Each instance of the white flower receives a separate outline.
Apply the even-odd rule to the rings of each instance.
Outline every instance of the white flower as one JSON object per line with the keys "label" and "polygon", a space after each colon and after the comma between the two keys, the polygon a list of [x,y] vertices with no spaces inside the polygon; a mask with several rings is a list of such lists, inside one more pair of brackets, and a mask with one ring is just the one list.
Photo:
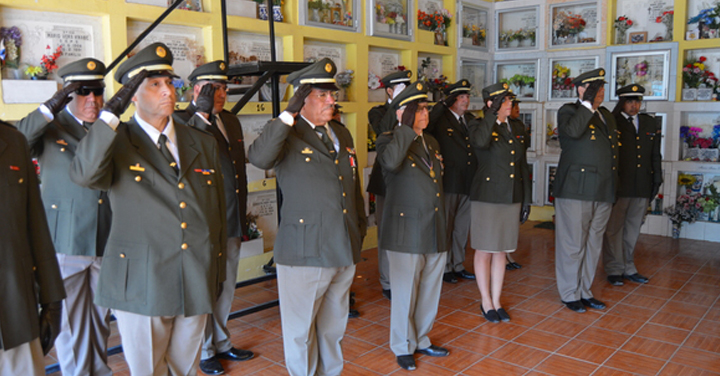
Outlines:
{"label": "white flower", "polygon": [[378,89],[381,86],[380,77],[375,74],[371,72],[369,72],[368,85],[368,87],[372,90]]}

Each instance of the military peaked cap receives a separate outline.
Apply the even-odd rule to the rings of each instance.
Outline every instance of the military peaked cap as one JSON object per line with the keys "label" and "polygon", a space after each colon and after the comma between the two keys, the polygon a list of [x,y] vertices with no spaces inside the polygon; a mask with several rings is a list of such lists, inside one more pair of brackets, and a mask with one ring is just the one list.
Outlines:
{"label": "military peaked cap", "polygon": [[604,68],[597,68],[597,69],[583,73],[576,77],[572,81],[573,86],[579,86],[590,83],[596,81],[601,80],[605,83],[605,72]]}
{"label": "military peaked cap", "polygon": [[398,109],[406,105],[411,102],[418,100],[423,101],[427,101],[428,97],[427,93],[429,89],[427,83],[421,81],[417,81],[412,83],[393,99],[391,103],[392,108]]}
{"label": "military peaked cap", "polygon": [[192,71],[188,78],[192,82],[202,81],[206,80],[215,81],[228,81],[227,69],[227,65],[223,60],[218,60],[208,63],[204,64]]}
{"label": "military peaked cap", "polygon": [[173,55],[169,48],[164,43],[156,42],[145,47],[136,54],[125,61],[118,67],[114,77],[120,84],[125,84],[131,78],[143,70],[147,70],[150,73],[149,76],[165,76],[178,77],[173,72],[172,64],[173,62]]}
{"label": "military peaked cap", "polygon": [[618,89],[616,93],[618,97],[641,97],[639,98],[641,101],[646,89],[643,86],[636,84],[631,84]]}
{"label": "military peaked cap", "polygon": [[324,58],[319,61],[308,66],[300,70],[294,72],[288,75],[287,81],[297,87],[304,84],[308,84],[319,89],[328,90],[338,90],[335,77],[337,69],[333,61],[328,58]]}
{"label": "military peaked cap", "polygon": [[408,70],[400,71],[391,73],[387,75],[380,80],[384,87],[391,87],[398,84],[403,83],[407,84],[411,82],[412,71]]}
{"label": "military peaked cap", "polygon": [[460,94],[467,94],[470,92],[471,86],[470,82],[466,79],[462,79],[444,89],[445,95]]}

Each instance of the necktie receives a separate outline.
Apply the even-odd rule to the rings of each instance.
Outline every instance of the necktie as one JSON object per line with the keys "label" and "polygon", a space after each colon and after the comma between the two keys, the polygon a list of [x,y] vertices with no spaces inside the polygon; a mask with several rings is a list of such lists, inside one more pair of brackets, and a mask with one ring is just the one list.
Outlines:
{"label": "necktie", "polygon": [[628,117],[627,119],[633,126],[633,127],[636,131],[637,133],[637,127],[635,126],[634,119],[632,116]]}
{"label": "necktie", "polygon": [[333,144],[328,135],[327,130],[324,126],[316,126],[315,129],[320,135],[321,140],[323,143],[327,148],[330,153],[330,154],[334,156],[336,152]]}
{"label": "necktie", "polygon": [[93,123],[83,121],[82,123],[82,127],[84,128],[86,132],[88,132]]}
{"label": "necktie", "polygon": [[168,162],[170,167],[174,170],[177,175],[178,169],[177,164],[173,156],[167,147],[166,142],[167,142],[167,138],[165,134],[160,134],[158,141],[158,147],[162,154]]}
{"label": "necktie", "polygon": [[501,125],[502,126],[511,134],[512,134],[512,130],[508,122],[502,122]]}
{"label": "necktie", "polygon": [[464,127],[463,128],[467,130],[467,125],[463,117],[461,116],[460,115],[459,120],[460,124]]}

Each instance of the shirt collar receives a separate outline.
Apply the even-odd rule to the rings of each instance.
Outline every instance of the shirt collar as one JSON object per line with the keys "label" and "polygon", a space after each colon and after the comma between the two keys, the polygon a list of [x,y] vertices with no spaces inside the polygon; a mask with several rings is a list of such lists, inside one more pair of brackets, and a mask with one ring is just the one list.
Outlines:
{"label": "shirt collar", "polygon": [[168,122],[163,131],[161,132],[159,131],[153,126],[142,119],[137,112],[134,115],[134,117],[139,126],[141,127],[150,138],[154,144],[157,144],[160,136],[160,134],[165,134],[167,138],[172,144],[177,145],[176,139],[176,135],[173,121],[172,116],[168,116]]}
{"label": "shirt collar", "polygon": [[84,122],[77,117],[73,114],[69,107],[66,107],[67,112],[81,125],[83,125]]}
{"label": "shirt collar", "polygon": [[452,110],[450,108],[449,111],[455,116],[456,120],[458,120],[459,123],[460,121],[461,115],[459,115]]}
{"label": "shirt collar", "polygon": [[[318,126],[316,125],[310,121],[305,117],[302,115],[300,115],[311,127],[313,130]],[[327,123],[322,125],[320,125],[327,129]]]}

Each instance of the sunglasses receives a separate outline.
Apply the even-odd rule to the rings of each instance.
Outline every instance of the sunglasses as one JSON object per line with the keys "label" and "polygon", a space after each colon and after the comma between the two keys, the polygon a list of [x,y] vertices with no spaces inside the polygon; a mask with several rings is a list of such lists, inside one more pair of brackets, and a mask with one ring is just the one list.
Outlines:
{"label": "sunglasses", "polygon": [[96,96],[102,96],[104,92],[104,88],[102,87],[91,88],[85,87],[83,87],[75,90],[75,93],[80,96],[86,96],[92,93]]}

